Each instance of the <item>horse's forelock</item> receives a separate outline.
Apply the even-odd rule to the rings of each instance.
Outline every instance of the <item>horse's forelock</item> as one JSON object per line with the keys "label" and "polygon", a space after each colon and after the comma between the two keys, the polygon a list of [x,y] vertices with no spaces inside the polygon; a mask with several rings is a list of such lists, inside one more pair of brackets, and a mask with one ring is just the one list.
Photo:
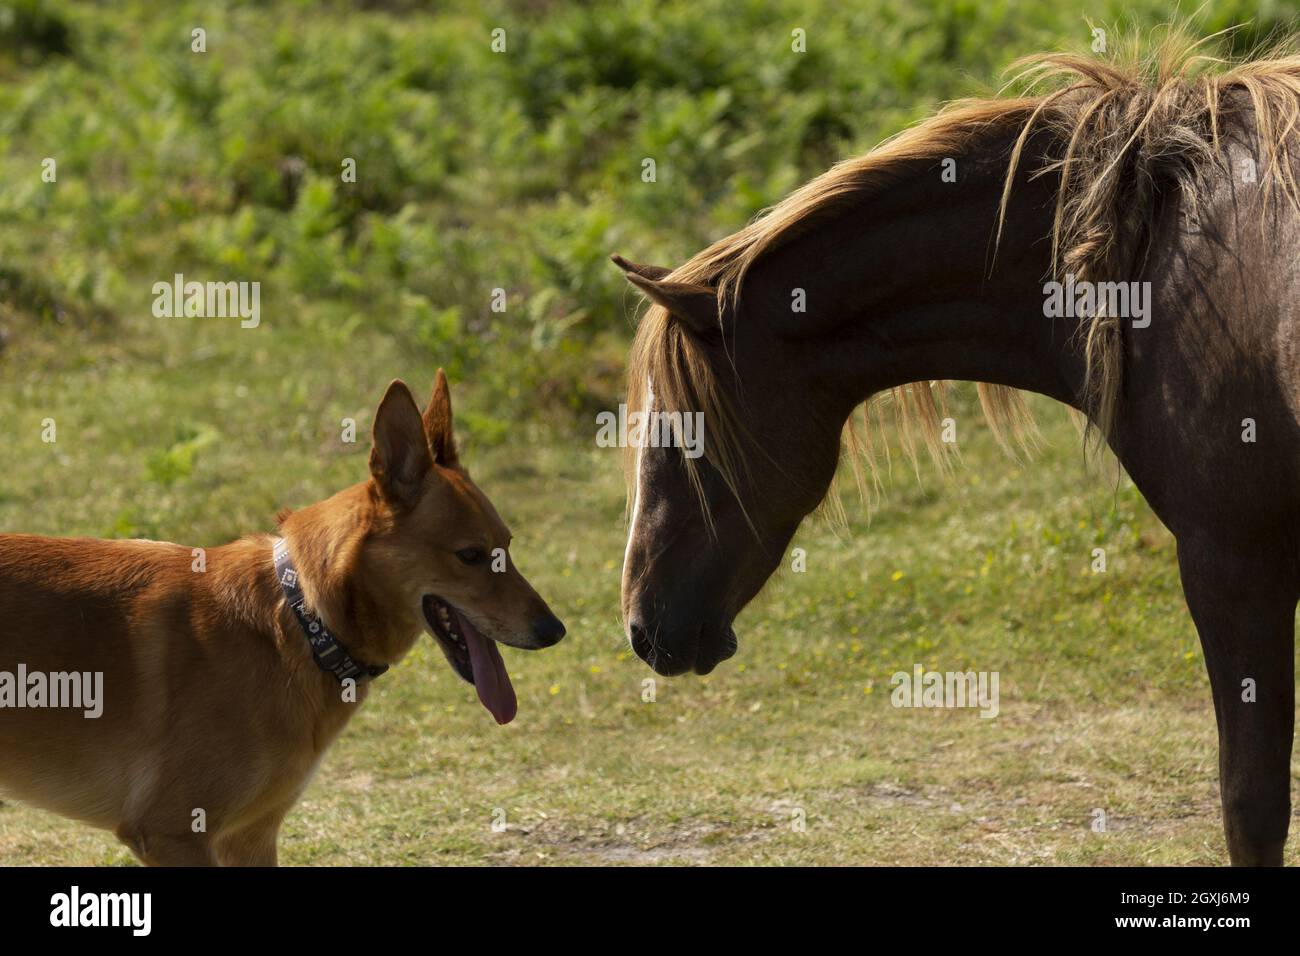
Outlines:
{"label": "horse's forelock", "polygon": [[[702,414],[706,427],[703,440],[703,458],[714,468],[725,485],[739,499],[739,491],[747,459],[745,446],[749,437],[721,380],[708,349],[661,306],[652,304],[638,326],[629,361],[627,405],[629,418],[636,411],[657,411]],[[699,460],[682,455],[682,462],[691,487],[700,504],[706,525],[713,531],[712,513],[699,474]],[[638,450],[629,442],[624,454],[629,507],[635,499],[640,478]],[[652,395],[654,408],[645,407]]]}

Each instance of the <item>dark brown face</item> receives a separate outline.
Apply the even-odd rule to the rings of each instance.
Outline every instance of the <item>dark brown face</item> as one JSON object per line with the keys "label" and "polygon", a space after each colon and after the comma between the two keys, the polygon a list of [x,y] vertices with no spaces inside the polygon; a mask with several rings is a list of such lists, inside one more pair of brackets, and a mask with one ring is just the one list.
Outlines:
{"label": "dark brown face", "polygon": [[[634,652],[660,674],[674,675],[692,671],[704,675],[737,651],[737,640],[731,624],[736,614],[758,591],[779,562],[781,547],[759,547],[733,498],[714,474],[705,478],[716,538],[711,536],[694,493],[687,480],[676,449],[646,448],[640,454],[632,520],[623,568],[622,603],[627,635]],[[784,536],[786,541],[793,532],[792,526]]]}
{"label": "dark brown face", "polygon": [[[749,523],[737,499],[710,466],[701,461],[700,474],[713,523],[712,535],[676,448],[646,448],[640,451],[632,517],[622,577],[622,607],[629,642],[635,653],[660,674],[674,675],[692,671],[704,675],[737,651],[737,639],[732,624],[736,615],[760,590],[779,564],[802,518],[817,505],[831,477],[828,473],[818,492],[800,492],[774,467],[755,469],[745,489]],[[832,472],[839,447],[832,441],[829,460]]]}
{"label": "dark brown face", "polygon": [[[819,504],[834,473],[839,451],[839,427],[799,405],[800,383],[788,364],[782,370],[764,368],[764,356],[775,355],[777,342],[763,342],[761,332],[731,343],[729,352],[708,337],[711,303],[706,296],[695,351],[716,368],[718,386],[735,390],[734,408],[750,437],[739,444],[747,464],[736,496],[710,461],[711,421],[703,419],[703,455],[695,459],[705,508],[689,478],[682,447],[641,447],[636,453],[632,514],[622,579],[622,607],[628,639],[633,650],[658,673],[671,676],[691,671],[704,675],[738,650],[733,618],[757,594],[780,563],[799,522]],[[672,318],[688,310],[652,281],[639,276],[635,284],[662,305],[673,305]],[[651,380],[645,407],[662,411]],[[755,383],[743,390],[743,402],[733,382]],[[762,387],[779,380],[782,388]]]}

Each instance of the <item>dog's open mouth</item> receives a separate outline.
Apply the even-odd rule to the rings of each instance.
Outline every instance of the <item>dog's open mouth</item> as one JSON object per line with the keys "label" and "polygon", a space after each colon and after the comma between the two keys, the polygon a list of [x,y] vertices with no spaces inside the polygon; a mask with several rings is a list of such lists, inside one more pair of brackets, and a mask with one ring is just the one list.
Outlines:
{"label": "dog's open mouth", "polygon": [[501,655],[494,641],[480,633],[465,614],[435,595],[430,594],[423,597],[423,612],[428,626],[456,673],[475,687],[480,700],[499,724],[506,724],[515,717],[517,710],[516,696]]}

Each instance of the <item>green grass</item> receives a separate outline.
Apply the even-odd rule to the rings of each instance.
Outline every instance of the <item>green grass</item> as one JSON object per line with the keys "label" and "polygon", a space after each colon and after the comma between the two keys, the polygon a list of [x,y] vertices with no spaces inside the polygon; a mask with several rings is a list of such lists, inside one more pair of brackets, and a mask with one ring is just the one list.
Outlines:
{"label": "green grass", "polygon": [[[616,613],[623,503],[617,451],[597,449],[590,434],[565,437],[532,427],[513,429],[508,448],[467,442],[466,458],[515,531],[517,561],[570,627],[570,638],[545,654],[506,653],[520,696],[520,718],[498,729],[427,641],[383,682],[333,750],[284,830],[283,857],[287,863],[655,862],[798,863],[1213,863],[1222,861],[1212,710],[1200,652],[1179,594],[1171,543],[1130,486],[1084,473],[1077,434],[1060,409],[1038,402],[1050,445],[1024,468],[1002,458],[966,400],[958,403],[963,464],[948,480],[923,471],[923,486],[901,468],[869,523],[850,501],[848,530],[812,519],[793,543],[808,552],[808,571],[781,573],[740,620],[741,653],[708,678],[657,679],[653,704],[641,699],[651,672],[625,649]],[[206,348],[178,332],[159,353],[149,394],[127,406],[141,379],[111,362],[60,369],[60,399],[43,398],[42,375],[5,392],[5,420],[31,423],[16,435],[0,517],[4,527],[52,533],[149,533],[195,545],[269,527],[276,506],[308,501],[365,474],[365,448],[337,443],[336,421],[352,411],[364,427],[379,387],[344,395],[341,380],[376,381],[395,371],[422,383],[429,372],[381,353],[323,369],[300,403],[286,404],[282,388],[250,385],[242,397],[206,387],[187,400],[188,358]],[[0,858],[7,862],[88,863],[128,861],[111,837],[14,804],[0,808]],[[889,676],[918,662],[937,670],[998,670],[1002,712],[990,721],[968,711],[900,710],[889,705]],[[158,401],[221,437],[195,452],[190,473],[165,482],[150,476],[150,460],[175,445],[175,435],[147,412]],[[39,419],[48,413],[61,424],[56,446],[39,441]],[[1107,548],[1108,571],[1094,575],[1089,569],[1092,547]],[[1107,811],[1109,833],[1088,829],[1094,807]],[[474,389],[461,385],[456,398],[473,409]],[[241,380],[261,381],[251,355]],[[496,810],[504,810],[507,829],[492,831]]]}
{"label": "green grass", "polygon": [[[466,459],[515,532],[517,562],[565,621],[571,637],[548,653],[505,652],[521,699],[518,720],[499,729],[428,642],[388,675],[330,753],[281,837],[284,863],[1222,863],[1226,858],[1218,817],[1215,729],[1203,661],[1179,589],[1171,540],[1127,481],[1084,468],[1079,437],[1061,409],[1035,400],[1048,445],[1023,467],[998,453],[966,390],[955,401],[962,462],[950,478],[900,463],[871,519],[850,500],[848,529],[813,518],[798,532],[808,571],[783,571],[737,622],[741,652],[708,678],[657,679],[653,704],[642,700],[650,671],[625,648],[616,609],[625,531],[619,453],[595,447],[594,411],[617,405],[632,299],[604,257],[611,251],[673,264],[841,156],[865,148],[946,98],[984,88],[1014,56],[1088,40],[1083,20],[1058,4],[696,2],[653,5],[451,5],[438,16],[412,16],[403,2],[362,13],[292,4],[40,6],[42,19],[0,18],[0,235],[0,529],[67,535],[150,536],[205,546],[271,527],[276,509],[311,502],[365,476],[369,418],[387,380],[402,376],[423,397],[439,364],[449,367]],[[7,801],[0,806],[0,863],[129,863],[110,836]],[[150,316],[150,284],[179,270],[194,278],[262,280],[262,325]],[[935,670],[998,670],[1001,715],[892,708],[889,675],[918,663]],[[1201,19],[1207,29],[1256,15],[1243,43],[1295,14],[1294,4],[1221,4]],[[493,56],[485,39],[494,25],[508,24],[515,54]],[[210,25],[208,60],[186,52],[194,23]],[[356,189],[337,181],[339,154],[360,157]],[[1164,3],[1123,4],[1144,27],[1165,14]],[[790,28],[810,30],[807,60],[787,55]],[[640,158],[659,157],[660,183],[640,184]],[[40,158],[59,157],[58,185],[39,182]],[[357,419],[358,444],[339,442],[342,419]],[[495,287],[508,290],[506,314],[487,308]],[[1092,548],[1107,549],[1107,573],[1091,573]],[[1105,834],[1089,829],[1097,807],[1110,819]],[[56,420],[57,442],[40,440],[44,419]]]}

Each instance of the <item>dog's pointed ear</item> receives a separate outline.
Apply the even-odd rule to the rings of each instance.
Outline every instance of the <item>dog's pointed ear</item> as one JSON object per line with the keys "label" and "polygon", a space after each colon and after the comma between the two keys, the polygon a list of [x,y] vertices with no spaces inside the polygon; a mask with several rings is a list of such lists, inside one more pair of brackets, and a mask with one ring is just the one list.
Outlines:
{"label": "dog's pointed ear", "polygon": [[626,272],[626,278],[652,301],[664,308],[691,331],[702,337],[718,337],[721,333],[718,297],[715,289],[701,285],[647,278],[635,272]]}
{"label": "dog's pointed ear", "polygon": [[453,418],[448,384],[443,368],[438,368],[431,398],[423,414],[423,427],[433,460],[436,464],[451,468],[459,464],[453,428]]}
{"label": "dog's pointed ear", "polygon": [[387,389],[376,411],[373,429],[373,444],[370,456],[370,471],[375,481],[386,497],[409,508],[418,500],[424,478],[433,465],[418,406],[407,387],[401,380],[394,380]]}
{"label": "dog's pointed ear", "polygon": [[636,274],[644,278],[657,281],[667,276],[673,270],[663,267],[634,263],[617,254],[611,254],[611,261],[626,273]]}

